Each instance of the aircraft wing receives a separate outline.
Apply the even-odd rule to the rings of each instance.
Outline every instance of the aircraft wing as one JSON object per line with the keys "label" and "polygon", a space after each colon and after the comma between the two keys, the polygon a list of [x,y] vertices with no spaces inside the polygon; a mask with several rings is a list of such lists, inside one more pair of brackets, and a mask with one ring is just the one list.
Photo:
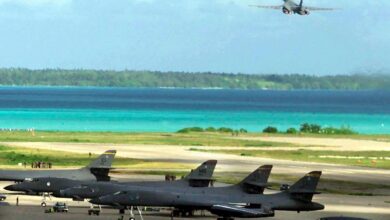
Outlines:
{"label": "aircraft wing", "polygon": [[248,218],[271,217],[274,216],[274,212],[272,210],[268,210],[255,208],[248,208],[240,206],[228,204],[224,205],[213,205],[210,210],[213,214],[214,214],[222,216],[229,215]]}
{"label": "aircraft wing", "polygon": [[312,11],[325,11],[338,10],[335,8],[327,8],[313,7],[303,7],[306,9]]}
{"label": "aircraft wing", "polygon": [[270,9],[274,9],[279,10],[283,8],[283,6],[281,5],[277,6],[273,6],[259,5],[250,5],[248,6],[261,8]]}

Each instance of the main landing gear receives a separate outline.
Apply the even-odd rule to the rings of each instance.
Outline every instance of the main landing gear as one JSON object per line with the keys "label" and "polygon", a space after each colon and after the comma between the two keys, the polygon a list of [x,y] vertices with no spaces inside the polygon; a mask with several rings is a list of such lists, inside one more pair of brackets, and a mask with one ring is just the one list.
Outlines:
{"label": "main landing gear", "polygon": [[234,220],[234,218],[230,217],[218,217],[217,220]]}
{"label": "main landing gear", "polygon": [[194,215],[194,210],[180,209],[174,209],[173,211],[172,209],[171,216],[176,217],[193,217]]}
{"label": "main landing gear", "polygon": [[[126,207],[126,208],[129,212],[130,215],[129,220],[135,220],[135,216],[133,210],[134,212],[134,208],[132,205],[130,208]],[[120,209],[119,212],[122,216],[117,220],[122,220],[124,219],[125,209]],[[136,207],[135,207],[139,215],[141,220],[143,220],[143,218],[141,210],[137,205]]]}
{"label": "main landing gear", "polygon": [[42,196],[43,196],[41,204],[41,207],[46,207],[47,205],[47,199],[48,197],[51,202],[51,197],[49,193],[43,193]]}

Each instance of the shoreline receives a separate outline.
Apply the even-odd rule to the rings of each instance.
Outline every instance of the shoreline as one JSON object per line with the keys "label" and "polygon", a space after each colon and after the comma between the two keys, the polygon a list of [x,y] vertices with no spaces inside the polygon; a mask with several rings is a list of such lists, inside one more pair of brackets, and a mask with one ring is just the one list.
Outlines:
{"label": "shoreline", "polygon": [[115,86],[86,86],[64,85],[12,85],[0,84],[0,89],[13,88],[26,88],[37,89],[41,88],[54,89],[103,89],[101,90],[107,89],[130,90],[139,90],[137,89],[146,90],[205,90],[221,90],[244,91],[257,91],[292,92],[306,91],[319,92],[366,92],[375,91],[390,92],[390,89],[386,90],[387,89],[287,89],[265,88],[239,88],[217,87],[137,87]]}

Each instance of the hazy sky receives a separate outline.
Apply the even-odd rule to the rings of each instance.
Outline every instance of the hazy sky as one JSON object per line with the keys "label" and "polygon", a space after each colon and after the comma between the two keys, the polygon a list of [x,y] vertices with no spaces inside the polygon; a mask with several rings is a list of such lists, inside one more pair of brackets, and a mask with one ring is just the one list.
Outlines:
{"label": "hazy sky", "polygon": [[259,9],[247,6],[250,4],[282,4],[280,0],[96,0],[0,0],[0,67],[57,68],[132,69],[138,70],[238,72],[249,73],[296,73],[319,74],[346,74],[361,71],[375,71],[390,70],[390,0],[305,0],[306,5],[343,8],[333,12],[314,12],[309,16],[287,16],[278,11]]}

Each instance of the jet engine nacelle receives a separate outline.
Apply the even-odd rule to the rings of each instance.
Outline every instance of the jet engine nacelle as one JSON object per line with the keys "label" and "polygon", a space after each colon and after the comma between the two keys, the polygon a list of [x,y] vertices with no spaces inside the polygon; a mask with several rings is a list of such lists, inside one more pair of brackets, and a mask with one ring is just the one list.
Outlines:
{"label": "jet engine nacelle", "polygon": [[283,8],[283,13],[286,14],[291,14],[292,13],[288,8],[284,7]]}
{"label": "jet engine nacelle", "polygon": [[308,15],[311,13],[307,10],[300,10],[298,13],[298,14],[303,15]]}

